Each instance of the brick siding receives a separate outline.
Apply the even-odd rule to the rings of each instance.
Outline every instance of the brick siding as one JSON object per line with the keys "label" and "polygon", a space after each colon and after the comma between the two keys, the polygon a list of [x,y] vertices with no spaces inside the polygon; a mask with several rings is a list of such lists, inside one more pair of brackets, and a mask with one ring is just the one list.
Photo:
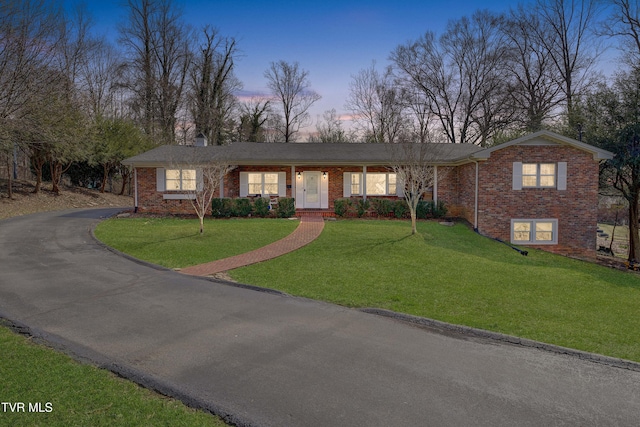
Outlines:
{"label": "brick siding", "polygon": [[[510,242],[511,218],[536,219],[549,218],[558,220],[558,245],[535,245],[541,249],[561,254],[584,258],[595,258],[598,194],[598,161],[589,153],[566,146],[538,146],[516,145],[492,152],[489,159],[478,163],[478,230],[481,234]],[[463,218],[473,224],[475,220],[475,186],[476,164],[470,163],[456,167],[439,167],[438,200],[443,201],[448,209],[448,216]],[[534,163],[550,162],[567,162],[567,189],[563,191],[546,188],[528,188],[512,191],[513,162]],[[193,208],[188,200],[163,200],[163,193],[156,191],[156,168],[137,168],[139,212],[182,214],[193,214]],[[356,166],[297,166],[295,172],[314,171],[327,172],[329,181],[329,210],[333,210],[335,200],[343,197],[343,177],[345,172],[362,172],[362,167]],[[291,166],[273,167],[244,166],[234,169],[224,180],[224,196],[234,198],[240,196],[240,172],[286,172],[287,197],[296,197],[292,192]],[[386,167],[368,167],[367,172],[390,172]]]}
{"label": "brick siding", "polygon": [[[595,258],[598,196],[598,180],[599,166],[592,154],[566,146],[548,146],[540,147],[523,145],[509,147],[493,152],[487,161],[479,164],[478,231],[482,234],[510,242],[511,219],[538,219],[549,218],[558,220],[558,245],[533,245],[539,248],[550,252],[584,258]],[[533,163],[556,162],[567,162],[567,190],[559,190],[552,188],[526,188],[519,190],[512,190],[513,162]]]}

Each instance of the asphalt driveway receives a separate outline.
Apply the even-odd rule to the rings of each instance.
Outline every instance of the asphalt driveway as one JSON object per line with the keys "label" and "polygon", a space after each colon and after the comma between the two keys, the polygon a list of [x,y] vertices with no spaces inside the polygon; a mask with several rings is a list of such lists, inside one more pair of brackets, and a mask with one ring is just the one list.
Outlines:
{"label": "asphalt driveway", "polygon": [[640,372],[586,361],[574,357],[487,340],[450,336],[382,317],[329,304],[231,286],[144,265],[114,254],[93,240],[89,231],[100,218],[113,214],[115,210],[99,209],[36,214],[0,221],[0,315],[30,327],[34,333],[71,352],[162,391],[211,410],[242,426],[390,426],[637,425],[640,412]]}

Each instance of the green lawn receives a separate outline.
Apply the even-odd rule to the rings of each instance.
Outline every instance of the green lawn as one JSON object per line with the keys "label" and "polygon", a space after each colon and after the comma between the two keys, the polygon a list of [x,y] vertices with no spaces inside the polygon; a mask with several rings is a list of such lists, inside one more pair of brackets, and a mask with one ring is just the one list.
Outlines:
{"label": "green lawn", "polygon": [[[636,336],[640,326],[640,276],[531,249],[527,258],[507,246],[478,235],[465,226],[446,227],[434,222],[418,222],[418,235],[410,236],[410,224],[404,221],[345,220],[327,223],[320,238],[304,248],[273,260],[229,272],[234,279],[244,283],[278,289],[293,295],[328,301],[351,307],[376,307],[504,333],[611,356],[640,361],[640,339]],[[234,222],[222,221],[209,228],[221,230]],[[104,227],[127,223],[128,219],[102,223]],[[278,227],[278,220],[261,224],[262,228]],[[187,248],[195,237],[180,240]],[[154,253],[151,232],[147,249]],[[230,240],[249,238],[229,235]]]}
{"label": "green lawn", "polygon": [[205,219],[204,235],[199,235],[199,224],[197,219],[158,218],[113,218],[99,224],[95,231],[96,237],[105,243],[123,252],[147,261],[170,268],[185,267],[239,254],[261,247],[280,239],[291,233],[300,222],[286,219],[237,219],[219,220]]}
{"label": "green lawn", "polygon": [[[5,327],[0,327],[0,372],[1,384],[0,395],[2,402],[11,403],[18,412],[10,412],[10,406],[0,407],[0,425],[15,426],[176,426],[227,426],[220,419],[204,412],[191,409],[176,400],[161,396],[115,376],[109,372],[75,362],[67,356],[42,346],[34,344],[27,339],[12,332]],[[18,402],[24,404],[24,411],[19,410]]]}

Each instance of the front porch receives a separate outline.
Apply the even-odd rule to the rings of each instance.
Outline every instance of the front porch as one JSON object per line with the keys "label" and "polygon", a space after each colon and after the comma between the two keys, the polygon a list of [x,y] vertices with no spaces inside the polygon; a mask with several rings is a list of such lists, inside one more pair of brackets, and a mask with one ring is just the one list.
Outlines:
{"label": "front porch", "polygon": [[304,217],[308,217],[315,216],[313,217],[331,218],[335,218],[336,216],[334,209],[296,209],[295,216],[300,218]]}

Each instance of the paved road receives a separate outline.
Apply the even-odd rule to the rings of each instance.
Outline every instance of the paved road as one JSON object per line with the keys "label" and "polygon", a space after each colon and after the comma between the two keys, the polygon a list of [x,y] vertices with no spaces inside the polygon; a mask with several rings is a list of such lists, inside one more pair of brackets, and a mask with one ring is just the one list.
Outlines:
{"label": "paved road", "polygon": [[640,372],[612,367],[534,349],[480,340],[450,337],[389,319],[324,303],[244,289],[153,268],[123,258],[98,245],[90,235],[90,228],[102,217],[113,213],[111,209],[37,214],[0,222],[0,312],[78,355],[128,375],[138,381],[215,410],[242,426],[460,426],[637,425],[640,418]]}

